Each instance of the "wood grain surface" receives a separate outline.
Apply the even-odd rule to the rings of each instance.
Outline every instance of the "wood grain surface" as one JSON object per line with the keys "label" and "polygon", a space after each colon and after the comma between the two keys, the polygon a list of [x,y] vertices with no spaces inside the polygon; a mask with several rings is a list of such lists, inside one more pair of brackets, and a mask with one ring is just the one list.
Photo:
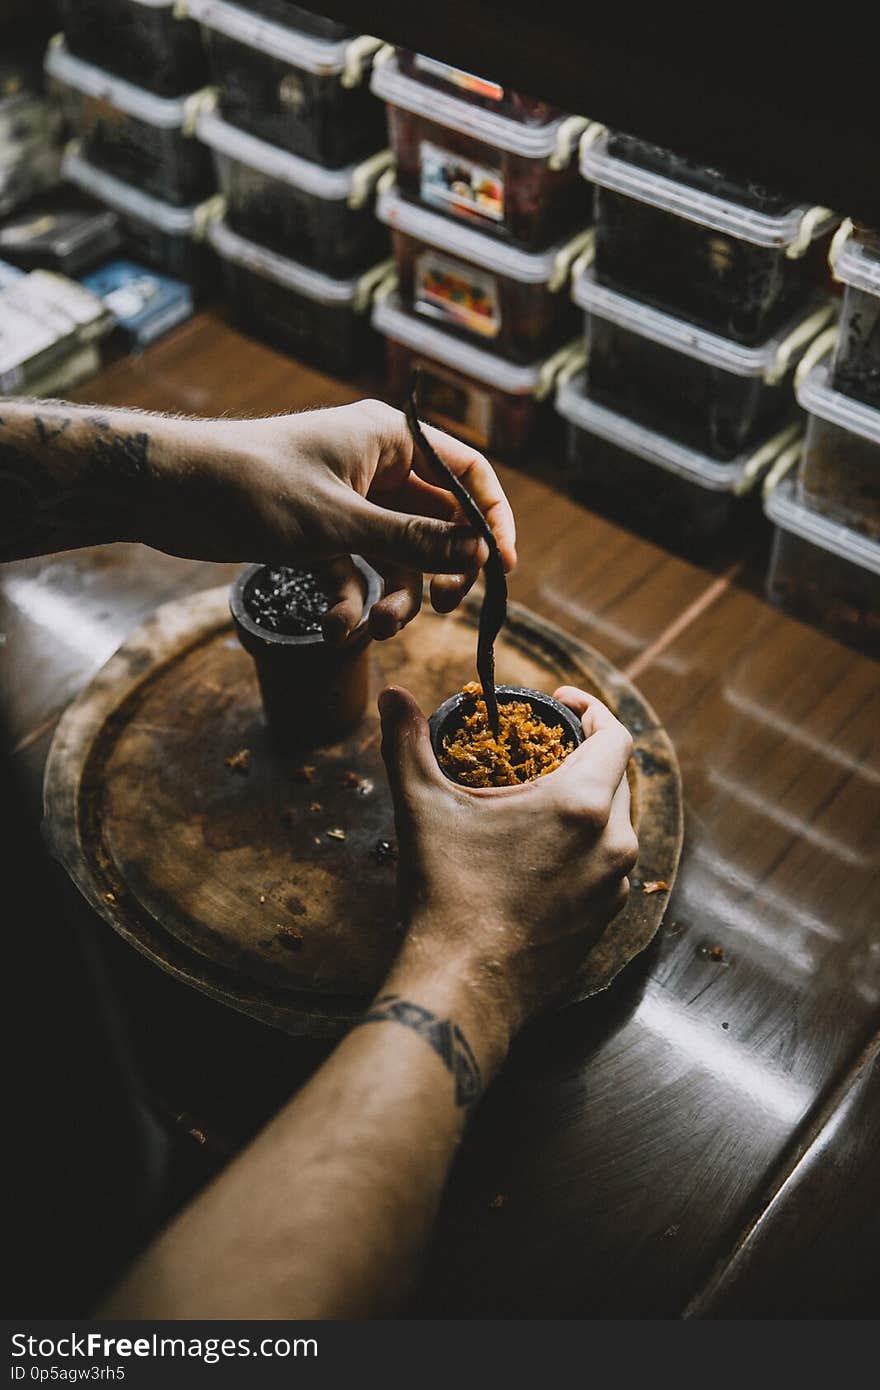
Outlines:
{"label": "wood grain surface", "polygon": [[[747,542],[697,566],[572,502],[559,491],[553,454],[531,456],[528,472],[499,469],[518,518],[520,561],[512,596],[598,649],[638,684],[672,738],[683,771],[686,834],[681,868],[664,925],[655,942],[603,995],[531,1030],[489,1094],[460,1151],[414,1310],[430,1316],[697,1316],[878,1310],[880,1251],[871,1222],[880,1205],[880,1168],[870,1159],[880,1115],[875,1056],[880,1027],[880,665],[770,607],[763,598],[767,535],[757,520]],[[15,728],[28,793],[25,811],[36,819],[43,765],[55,719],[130,630],[165,600],[230,581],[231,569],[169,559],[139,547],[117,546],[7,566],[0,577],[0,694]],[[145,1089],[160,1112],[189,1135],[208,1177],[276,1108],[321,1056],[321,1049],[260,1026],[157,971],[98,923],[109,969],[127,1018]],[[124,359],[80,391],[81,399],[197,413],[259,414],[382,393],[381,369],[358,383],[335,382],[248,340],[213,315],[201,315],[137,359]]]}

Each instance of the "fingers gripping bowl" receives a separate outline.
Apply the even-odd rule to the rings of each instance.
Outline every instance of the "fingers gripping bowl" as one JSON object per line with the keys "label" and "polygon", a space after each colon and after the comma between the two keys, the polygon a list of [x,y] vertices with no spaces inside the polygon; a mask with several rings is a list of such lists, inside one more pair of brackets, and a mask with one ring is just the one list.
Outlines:
{"label": "fingers gripping bowl", "polygon": [[573,711],[549,695],[520,686],[502,685],[495,687],[499,709],[499,730],[497,735],[490,729],[479,686],[473,683],[444,702],[429,719],[432,748],[444,774],[451,781],[471,787],[508,786],[520,784],[553,771],[584,739],[582,724]]}

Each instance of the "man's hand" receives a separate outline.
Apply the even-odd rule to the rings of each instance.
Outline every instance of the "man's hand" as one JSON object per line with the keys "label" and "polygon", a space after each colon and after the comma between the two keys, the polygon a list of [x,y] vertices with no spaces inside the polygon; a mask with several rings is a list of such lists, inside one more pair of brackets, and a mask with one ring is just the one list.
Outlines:
{"label": "man's hand", "polygon": [[[424,575],[431,575],[431,599],[438,612],[452,611],[470,588],[487,557],[485,542],[473,534],[449,491],[437,485],[413,445],[403,414],[380,402],[368,400],[342,407],[256,420],[200,420],[38,401],[4,402],[0,416],[0,561],[115,540],[139,540],[185,558],[306,565],[319,570],[332,603],[323,623],[328,640],[341,642],[362,616],[363,592],[349,555],[361,553],[383,574],[386,594],[371,612],[371,632],[380,639],[392,636],[419,612]],[[493,469],[482,455],[438,430],[426,430],[435,448],[464,482],[488,518],[508,571],[516,561],[513,514]]]}
{"label": "man's hand", "polygon": [[639,847],[630,819],[630,801],[626,770],[633,744],[628,732],[598,699],[566,686],[555,695],[581,716],[586,740],[556,771],[518,787],[470,790],[444,778],[431,747],[427,723],[409,693],[391,687],[380,697],[384,755],[394,798],[400,851],[400,903],[410,926],[403,950],[387,989],[402,977],[409,996],[422,979],[445,977],[466,984],[474,1014],[495,1019],[498,1046],[503,1050],[510,1035],[566,987],[589,950],[625,902]]}
{"label": "man's hand", "polygon": [[[363,590],[349,555],[363,554],[385,578],[385,595],[371,612],[372,636],[381,639],[394,635],[420,611],[424,575],[432,575],[431,599],[438,612],[451,612],[470,589],[487,557],[487,547],[467,523],[451,493],[434,478],[413,444],[403,414],[380,401],[366,400],[352,405],[262,420],[199,422],[199,446],[188,465],[173,457],[157,469],[152,503],[146,513],[146,540],[161,548],[201,558],[254,560],[319,566],[332,600],[324,628],[329,640],[343,640],[362,617]],[[516,562],[513,514],[494,471],[483,455],[442,432],[425,427],[432,444],[469,489],[493,528],[507,570]]]}

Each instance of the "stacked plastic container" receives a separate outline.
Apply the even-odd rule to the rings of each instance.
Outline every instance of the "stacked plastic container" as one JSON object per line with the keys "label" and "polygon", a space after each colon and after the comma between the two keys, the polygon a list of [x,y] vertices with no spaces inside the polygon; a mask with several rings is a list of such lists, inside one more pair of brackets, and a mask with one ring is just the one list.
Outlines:
{"label": "stacked plastic container", "polygon": [[66,179],[114,211],[121,220],[130,254],[173,276],[198,281],[208,264],[199,246],[217,203],[212,159],[195,137],[197,114],[214,101],[196,25],[182,17],[174,0],[62,0],[60,8],[65,33],[51,41],[46,58],[46,73],[59,98],[72,139],[64,155],[63,170]]}
{"label": "stacked plastic container", "polygon": [[740,183],[721,172],[633,138],[593,127],[581,142],[582,175],[595,186],[595,259],[579,263],[572,294],[585,316],[587,370],[559,386],[556,405],[567,422],[567,471],[574,491],[590,503],[662,536],[691,546],[715,535],[730,522],[739,502],[791,442],[797,430],[793,380],[798,361],[834,315],[827,291],[827,250],[837,219],[825,209],[798,206],[757,185]]}
{"label": "stacked plastic container", "polygon": [[776,529],[768,584],[770,595],[785,606],[875,653],[880,652],[880,241],[874,234],[845,222],[834,241],[831,258],[834,277],[845,287],[840,325],[821,336],[800,364],[796,381],[797,399],[807,415],[806,436],[795,469],[775,472],[766,491],[765,508]]}
{"label": "stacked plastic container", "polygon": [[43,94],[39,58],[30,45],[15,53],[0,51],[0,218],[58,182],[59,172],[58,128]]}
{"label": "stacked plastic container", "polygon": [[385,176],[377,206],[379,219],[391,229],[398,286],[377,298],[372,322],[387,337],[391,390],[398,400],[406,395],[414,366],[420,367],[420,407],[427,417],[484,450],[509,456],[521,453],[533,432],[539,405],[575,351],[576,315],[568,296],[571,266],[589,240],[590,191],[577,176],[577,143],[589,123],[477,76],[419,54],[385,48],[374,63],[372,90],[386,102],[397,177]]}
{"label": "stacked plastic container", "polygon": [[373,288],[387,273],[387,233],[374,217],[376,183],[390,162],[381,105],[369,90],[369,73],[379,40],[347,33],[340,25],[281,0],[239,0],[186,0],[188,15],[199,24],[217,97],[216,107],[200,111],[196,129],[202,149],[211,155],[225,206],[224,218],[210,226],[209,240],[222,262],[229,296],[239,322],[283,348],[334,372],[347,372],[365,355],[370,341],[369,304]]}

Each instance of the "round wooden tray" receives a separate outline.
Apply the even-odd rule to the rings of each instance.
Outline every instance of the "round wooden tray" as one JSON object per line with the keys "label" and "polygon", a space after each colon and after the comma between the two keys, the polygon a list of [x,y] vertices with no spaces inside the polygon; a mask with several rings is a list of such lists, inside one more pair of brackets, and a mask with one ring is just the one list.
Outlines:
{"label": "round wooden tray", "polygon": [[[273,752],[267,740],[254,668],[233,634],[224,587],[167,604],[131,635],[62,717],[50,750],[44,785],[44,828],[50,847],[87,900],[118,933],[163,969],[224,1003],[293,1034],[332,1036],[350,1026],[386,975],[401,936],[395,909],[395,864],[375,852],[378,840],[394,841],[393,811],[381,761],[374,698],[364,722],[335,747],[311,751],[302,760]],[[592,690],[614,709],[636,739],[630,782],[641,847],[635,880],[673,883],[682,842],[681,781],[673,748],[655,715],[633,686],[600,655],[518,605],[513,605],[497,650],[498,680],[550,691],[565,681]],[[372,645],[373,697],[389,679],[411,688],[427,714],[473,675],[478,604],[470,600],[455,616],[441,618],[428,609],[392,642]],[[637,885],[620,922],[592,949],[572,990],[573,1001],[601,990],[655,936],[669,893],[647,894]],[[247,769],[226,762],[247,748]]]}

